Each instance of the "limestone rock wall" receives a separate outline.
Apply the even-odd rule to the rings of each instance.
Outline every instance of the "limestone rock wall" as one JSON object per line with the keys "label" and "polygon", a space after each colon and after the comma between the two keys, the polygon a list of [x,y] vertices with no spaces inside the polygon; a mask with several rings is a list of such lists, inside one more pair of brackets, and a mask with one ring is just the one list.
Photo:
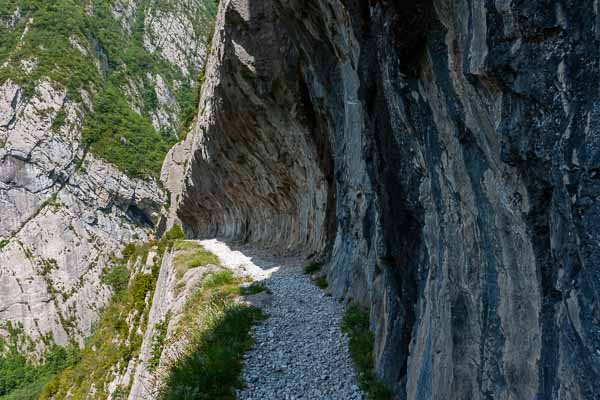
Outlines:
{"label": "limestone rock wall", "polygon": [[[80,340],[89,334],[92,325],[110,293],[100,281],[100,275],[114,252],[118,253],[123,244],[148,237],[150,229],[141,222],[155,219],[165,196],[157,183],[131,179],[111,165],[88,155],[83,168],[77,161],[84,159],[80,139],[83,108],[80,104],[67,102],[64,91],[56,89],[48,82],[41,83],[34,98],[24,101],[20,87],[9,81],[0,86],[0,133],[4,138],[4,145],[0,150],[0,239],[0,320],[2,324],[23,325],[24,333],[42,346],[39,339],[47,335],[62,345],[70,339]],[[61,107],[67,110],[67,122],[57,131],[52,130],[52,122]]]}
{"label": "limestone rock wall", "polygon": [[197,126],[184,143],[173,148],[162,174],[171,190],[174,210],[170,220],[181,219],[190,236],[219,236],[260,243],[329,259],[328,277],[335,295],[369,306],[376,338],[376,369],[399,399],[597,399],[600,373],[599,156],[600,143],[598,46],[600,29],[597,1],[555,1],[421,0],[405,4],[383,0],[221,0]]}

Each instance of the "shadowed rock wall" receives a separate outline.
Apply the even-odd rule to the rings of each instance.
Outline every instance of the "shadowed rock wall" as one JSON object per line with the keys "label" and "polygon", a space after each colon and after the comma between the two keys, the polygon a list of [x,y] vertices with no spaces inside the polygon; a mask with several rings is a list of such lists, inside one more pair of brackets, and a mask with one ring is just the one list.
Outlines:
{"label": "shadowed rock wall", "polygon": [[598,399],[600,376],[600,202],[600,125],[598,48],[600,37],[600,17],[597,1],[526,1],[444,0],[414,1],[410,5],[384,0],[222,0],[201,103],[199,123],[187,140],[173,149],[162,175],[171,190],[175,213],[192,236],[218,235],[328,257],[328,277],[334,294],[369,306],[376,339],[376,368],[399,399]]}

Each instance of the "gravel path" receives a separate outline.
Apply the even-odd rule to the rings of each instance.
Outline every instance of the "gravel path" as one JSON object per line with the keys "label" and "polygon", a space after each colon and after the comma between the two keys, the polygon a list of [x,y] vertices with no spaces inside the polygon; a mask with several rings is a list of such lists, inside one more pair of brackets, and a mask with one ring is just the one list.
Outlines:
{"label": "gravel path", "polygon": [[270,317],[253,328],[253,332],[256,342],[254,348],[245,355],[243,378],[246,387],[237,394],[239,400],[361,400],[362,396],[357,386],[346,337],[339,328],[344,307],[312,283],[309,277],[302,273],[303,261],[292,258],[265,257],[249,250],[233,251],[226,245],[215,240],[201,242],[206,249],[216,254],[227,267],[245,271],[259,281],[263,279],[273,294],[271,303],[264,310]]}

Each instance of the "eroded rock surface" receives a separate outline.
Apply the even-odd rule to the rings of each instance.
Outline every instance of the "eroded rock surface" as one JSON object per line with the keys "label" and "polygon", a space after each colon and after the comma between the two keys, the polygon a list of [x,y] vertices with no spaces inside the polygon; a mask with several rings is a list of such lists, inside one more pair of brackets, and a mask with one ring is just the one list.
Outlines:
{"label": "eroded rock surface", "polygon": [[157,2],[151,5],[146,15],[145,22],[144,46],[151,53],[158,52],[166,60],[172,64],[178,66],[185,75],[195,78],[194,73],[198,70],[198,66],[204,63],[207,51],[205,37],[209,34],[214,22],[212,18],[215,6],[212,1],[200,0],[190,0],[186,1],[175,1]]}
{"label": "eroded rock surface", "polygon": [[514,2],[423,0],[406,4],[378,0],[367,3],[348,0],[222,0],[196,129],[169,159],[177,160],[176,167],[165,165],[162,176],[179,181],[172,220],[179,218],[192,236],[219,235],[329,258],[328,277],[335,295],[369,306],[376,336],[376,369],[399,399],[597,399],[600,379],[600,284],[599,121],[598,8],[594,1]]}

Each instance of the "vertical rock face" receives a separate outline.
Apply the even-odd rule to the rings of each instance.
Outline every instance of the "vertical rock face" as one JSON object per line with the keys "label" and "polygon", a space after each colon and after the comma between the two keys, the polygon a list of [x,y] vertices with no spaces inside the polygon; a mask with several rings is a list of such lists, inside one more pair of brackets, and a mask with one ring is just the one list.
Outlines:
{"label": "vertical rock face", "polygon": [[159,52],[162,57],[170,63],[177,66],[186,76],[194,76],[200,65],[204,63],[206,52],[206,36],[211,33],[211,28],[214,23],[212,18],[214,5],[213,1],[201,0],[182,1],[164,0],[161,2],[151,3],[144,22],[146,28],[143,40],[145,48],[152,53]]}
{"label": "vertical rock face", "polygon": [[[0,114],[4,120],[0,124],[0,137],[4,136],[4,146],[0,150],[0,264],[0,320],[3,324],[22,325],[23,333],[35,341],[48,336],[61,345],[71,339],[81,340],[88,333],[110,292],[99,282],[102,269],[122,244],[147,237],[150,228],[140,222],[153,220],[165,196],[155,183],[130,178],[109,164],[88,155],[84,170],[77,166],[77,159],[82,160],[84,151],[80,144],[81,115],[83,111],[81,105],[66,100],[65,92],[54,88],[50,82],[41,82],[33,99],[24,100],[21,87],[9,81],[0,86]],[[52,130],[52,122],[60,108],[66,109],[68,123],[58,131]]]}
{"label": "vertical rock face", "polygon": [[515,2],[423,0],[406,5],[380,0],[361,2],[351,0],[222,0],[201,102],[199,123],[183,144],[174,147],[162,174],[173,194],[176,214],[192,236],[219,235],[330,258],[328,277],[335,295],[369,306],[376,343],[376,369],[399,399],[526,399],[597,399],[600,379],[600,201],[600,130],[598,45],[600,36],[597,1]]}

